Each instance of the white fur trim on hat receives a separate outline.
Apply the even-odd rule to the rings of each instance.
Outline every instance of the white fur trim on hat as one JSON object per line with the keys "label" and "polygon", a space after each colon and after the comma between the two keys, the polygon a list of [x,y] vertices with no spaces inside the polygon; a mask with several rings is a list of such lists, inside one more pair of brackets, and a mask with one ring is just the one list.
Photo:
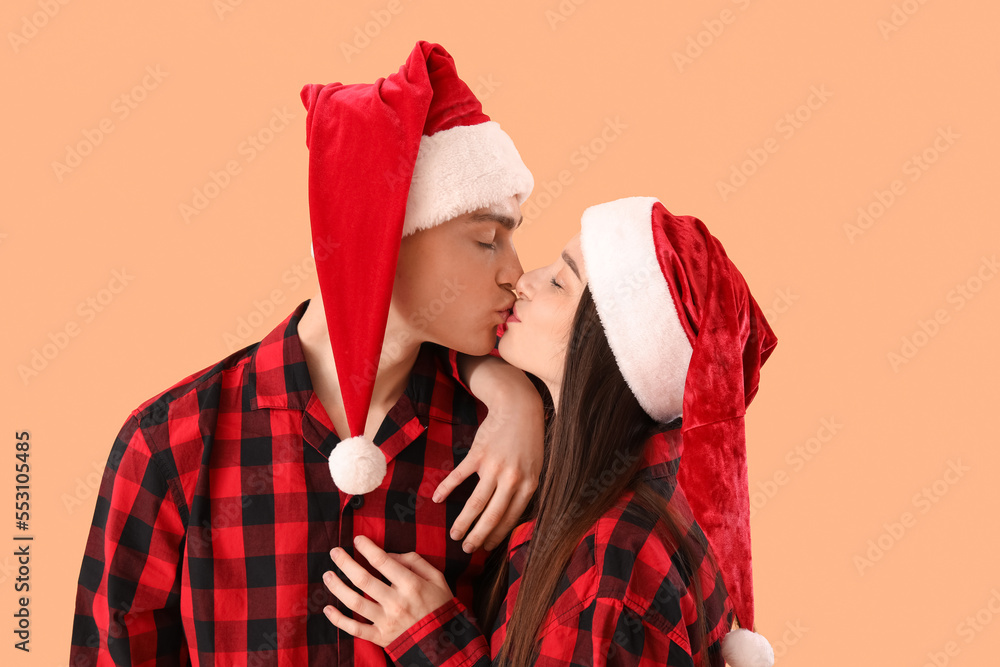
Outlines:
{"label": "white fur trim on hat", "polygon": [[498,203],[511,196],[516,196],[519,204],[523,203],[532,191],[534,183],[532,175],[523,162],[513,142],[494,120],[474,125],[454,127],[422,137],[409,190],[404,222],[403,236],[431,227],[468,212]]}
{"label": "white fur trim on hat", "polygon": [[693,349],[686,335],[655,252],[652,230],[652,207],[659,200],[651,197],[629,197],[589,207],[581,217],[581,244],[589,286],[600,319],[622,375],[645,411],[658,422],[668,422],[681,415],[685,380]]}
{"label": "white fur trim on hat", "polygon": [[370,440],[364,436],[355,436],[337,443],[329,458],[329,469],[336,486],[346,493],[353,495],[366,494],[381,485],[387,470],[387,464],[384,453]]}
{"label": "white fur trim on hat", "polygon": [[761,634],[742,628],[737,628],[730,631],[722,638],[722,654],[725,661],[731,667],[772,667],[774,663],[774,656],[773,649],[767,640]]}

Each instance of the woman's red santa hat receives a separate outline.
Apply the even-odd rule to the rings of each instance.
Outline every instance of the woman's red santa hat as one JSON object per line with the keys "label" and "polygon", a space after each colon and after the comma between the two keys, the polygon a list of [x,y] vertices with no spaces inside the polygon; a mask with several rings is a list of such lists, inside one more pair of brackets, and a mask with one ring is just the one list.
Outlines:
{"label": "woman's red santa hat", "polygon": [[385,333],[401,237],[515,196],[520,205],[533,189],[533,179],[508,135],[482,111],[481,103],[458,76],[453,58],[440,45],[419,41],[400,71],[370,84],[310,84],[303,87],[300,97],[307,110],[306,141],[309,151],[309,197],[313,254],[350,434],[343,434],[330,457],[330,471],[338,488],[349,494],[364,494],[380,486],[388,464],[381,451],[364,433]]}
{"label": "woman's red santa hat", "polygon": [[744,415],[758,388],[760,368],[773,351],[777,340],[743,278],[719,242],[695,216],[673,216],[657,198],[632,197],[590,207],[582,215],[581,245],[590,289],[602,325],[621,372],[643,409],[654,419],[665,423],[682,416],[681,439],[682,452],[677,479],[720,567],[740,628],[729,632],[723,640],[723,656],[732,667],[768,667],[773,664],[773,647],[754,630],[748,483]]}

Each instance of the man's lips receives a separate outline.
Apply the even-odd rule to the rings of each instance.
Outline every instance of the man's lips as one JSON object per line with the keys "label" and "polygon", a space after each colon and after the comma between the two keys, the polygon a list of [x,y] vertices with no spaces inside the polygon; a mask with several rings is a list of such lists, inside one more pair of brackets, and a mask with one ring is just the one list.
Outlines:
{"label": "man's lips", "polygon": [[507,306],[496,311],[501,317],[501,323],[505,322],[508,318],[512,312],[515,303],[513,299],[509,301]]}

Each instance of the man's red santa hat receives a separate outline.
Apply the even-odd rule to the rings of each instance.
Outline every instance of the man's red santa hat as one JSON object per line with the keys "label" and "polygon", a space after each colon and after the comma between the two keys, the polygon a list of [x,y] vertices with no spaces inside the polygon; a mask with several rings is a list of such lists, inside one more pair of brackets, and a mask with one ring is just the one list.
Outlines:
{"label": "man's red santa hat", "polygon": [[439,45],[420,41],[398,72],[369,84],[310,84],[303,87],[300,97],[307,110],[306,141],[309,151],[309,197],[313,254],[350,434],[343,434],[330,457],[330,470],[337,487],[349,494],[364,494],[380,486],[388,464],[382,452],[364,433],[385,333],[401,237],[515,196],[522,204],[533,188],[533,179],[509,136],[482,111],[481,103],[458,76],[453,58]]}
{"label": "man's red santa hat", "polygon": [[743,278],[719,242],[697,217],[672,215],[657,198],[632,197],[590,207],[582,215],[581,245],[590,289],[601,323],[624,378],[646,413],[664,424],[681,416],[681,455],[677,479],[721,569],[741,629],[730,631],[723,640],[723,656],[732,667],[767,667],[773,664],[773,651],[766,639],[754,631],[748,483],[744,415],[758,388],[760,368],[773,351],[777,340]]}

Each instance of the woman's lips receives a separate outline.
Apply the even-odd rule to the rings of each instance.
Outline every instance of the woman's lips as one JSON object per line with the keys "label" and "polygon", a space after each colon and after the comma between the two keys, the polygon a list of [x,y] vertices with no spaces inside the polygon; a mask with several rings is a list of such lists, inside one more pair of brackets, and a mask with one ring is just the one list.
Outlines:
{"label": "woman's lips", "polygon": [[510,315],[506,319],[506,323],[508,324],[516,322],[522,322],[517,316],[515,310],[511,310]]}

